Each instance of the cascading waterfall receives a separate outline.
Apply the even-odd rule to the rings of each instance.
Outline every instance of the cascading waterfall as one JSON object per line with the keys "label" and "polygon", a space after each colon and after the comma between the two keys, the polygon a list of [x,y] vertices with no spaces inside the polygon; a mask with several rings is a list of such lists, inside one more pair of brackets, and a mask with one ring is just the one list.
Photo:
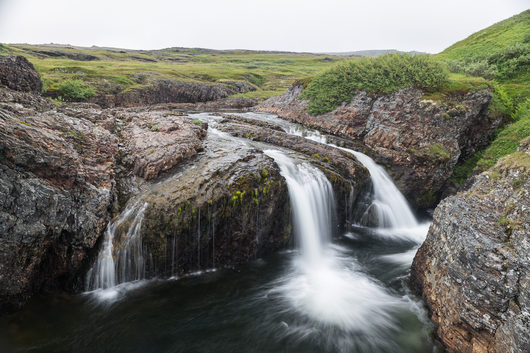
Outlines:
{"label": "cascading waterfall", "polygon": [[286,180],[287,184],[293,212],[294,229],[302,251],[303,255],[309,263],[317,262],[322,256],[323,247],[331,240],[333,208],[334,206],[333,191],[330,183],[321,171],[314,167],[306,163],[297,164],[283,153],[275,150],[267,150],[263,152],[273,158],[279,166],[282,174]]}
{"label": "cascading waterfall", "polygon": [[393,326],[388,313],[389,307],[399,305],[395,299],[376,283],[359,271],[358,264],[350,258],[341,255],[344,249],[332,244],[331,239],[334,204],[333,191],[330,183],[321,171],[307,163],[297,163],[281,151],[265,149],[264,153],[274,159],[287,183],[291,204],[295,234],[300,247],[300,256],[295,258],[293,270],[279,280],[274,292],[287,299],[296,310],[325,325],[331,325],[347,330],[356,329],[372,336],[382,334]]}
{"label": "cascading waterfall", "polygon": [[[87,274],[86,289],[89,290],[106,289],[111,288],[121,283],[145,278],[145,264],[142,251],[142,243],[140,231],[145,210],[147,207],[147,203],[137,202],[126,207],[117,219],[109,223],[104,235],[104,243],[96,261]],[[122,231],[124,226],[127,226],[127,232],[119,237],[120,246],[115,246],[116,236],[118,231]]]}
{"label": "cascading waterfall", "polygon": [[363,153],[346,148],[338,146],[327,141],[326,135],[322,135],[318,130],[306,129],[300,126],[273,116],[262,114],[250,113],[246,113],[245,116],[255,119],[275,123],[282,127],[285,132],[289,134],[303,137],[307,139],[334,147],[343,150],[352,154],[357,158],[359,162],[369,170],[373,187],[373,199],[371,204],[366,211],[361,222],[372,226],[374,222],[384,233],[384,229],[411,229],[418,230],[418,232],[426,234],[426,225],[419,224],[405,198],[401,193],[383,167],[379,166],[375,161]]}
{"label": "cascading waterfall", "polygon": [[372,203],[366,211],[364,217],[370,217],[372,212],[374,212],[378,222],[378,226],[382,228],[413,228],[419,225],[405,198],[394,184],[391,178],[386,172],[383,167],[379,166],[373,159],[362,153],[350,149],[340,148],[354,155],[360,163],[368,169],[373,186],[373,199]]}

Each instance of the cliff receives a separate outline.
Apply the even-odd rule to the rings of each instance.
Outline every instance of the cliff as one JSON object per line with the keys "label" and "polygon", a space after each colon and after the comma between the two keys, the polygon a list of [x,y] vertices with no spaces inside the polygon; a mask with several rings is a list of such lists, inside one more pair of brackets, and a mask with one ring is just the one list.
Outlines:
{"label": "cliff", "polygon": [[430,308],[437,335],[450,352],[528,352],[530,348],[528,325],[530,318],[530,220],[528,211],[530,207],[530,156],[529,141],[527,137],[517,152],[504,157],[491,169],[475,177],[467,189],[443,200],[435,210],[433,222],[426,239],[416,255],[412,268],[412,280]]}
{"label": "cliff", "polygon": [[491,93],[485,90],[455,95],[450,101],[429,99],[421,90],[409,88],[400,90],[389,94],[371,94],[361,91],[357,92],[350,102],[343,104],[331,112],[316,116],[307,113],[307,101],[300,97],[303,89],[303,85],[294,85],[282,96],[270,98],[253,109],[258,111],[274,113],[286,119],[316,128],[326,133],[362,143],[374,151],[379,156],[373,156],[385,163],[398,187],[411,203],[418,207],[430,207],[436,204],[457,162],[469,156],[487,144],[496,127],[502,123],[502,116],[490,117],[487,113],[491,98]]}

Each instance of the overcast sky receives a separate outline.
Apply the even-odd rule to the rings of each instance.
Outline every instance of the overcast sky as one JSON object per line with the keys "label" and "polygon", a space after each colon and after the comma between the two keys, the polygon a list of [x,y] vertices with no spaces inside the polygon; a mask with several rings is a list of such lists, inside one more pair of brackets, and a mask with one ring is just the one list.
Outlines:
{"label": "overcast sky", "polygon": [[384,49],[415,50],[435,53],[479,30],[528,8],[530,0],[283,0],[72,0],[0,0],[0,43],[57,43],[84,46],[96,45],[135,49],[155,49],[169,47],[199,47],[219,49],[253,49],[322,52],[339,52],[370,49]]}

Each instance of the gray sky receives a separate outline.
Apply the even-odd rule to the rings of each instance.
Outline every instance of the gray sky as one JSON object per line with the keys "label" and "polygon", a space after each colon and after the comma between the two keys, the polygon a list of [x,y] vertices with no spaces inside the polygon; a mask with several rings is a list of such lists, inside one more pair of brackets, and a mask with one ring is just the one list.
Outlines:
{"label": "gray sky", "polygon": [[154,49],[177,46],[228,49],[232,48],[321,52],[338,52],[371,49],[383,49],[416,50],[435,53],[479,30],[529,8],[530,0],[270,0],[46,0],[0,0],[0,43],[56,43],[86,46],[96,45],[135,49]]}

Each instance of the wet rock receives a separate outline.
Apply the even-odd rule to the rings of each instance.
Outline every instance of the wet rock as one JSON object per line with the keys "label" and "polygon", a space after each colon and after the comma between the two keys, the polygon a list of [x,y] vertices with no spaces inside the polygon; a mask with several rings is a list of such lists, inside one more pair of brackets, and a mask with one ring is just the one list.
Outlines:
{"label": "wet rock", "polygon": [[437,335],[450,352],[530,352],[530,216],[530,151],[527,144],[523,143],[519,152],[504,157],[491,169],[475,177],[468,189],[445,199],[436,208],[433,221],[426,239],[416,255],[412,267],[412,280],[430,308]]}
{"label": "wet rock", "polygon": [[24,57],[20,56],[9,55],[7,56],[0,56],[0,85],[18,91],[41,93],[42,88],[42,84],[40,76],[31,63]]}
{"label": "wet rock", "polygon": [[442,188],[446,185],[456,163],[486,145],[495,129],[502,123],[502,117],[488,117],[487,111],[492,95],[486,91],[473,92],[452,98],[452,102],[437,102],[425,99],[422,91],[415,89],[405,89],[385,95],[371,95],[361,91],[356,94],[348,104],[344,104],[333,111],[316,117],[310,115],[306,112],[307,102],[300,98],[303,86],[294,86],[280,97],[273,97],[257,106],[255,110],[273,113],[292,121],[317,128],[324,132],[347,139],[360,141],[380,155],[377,159],[386,161],[391,175],[399,188],[411,203],[418,207],[430,207],[436,203]]}
{"label": "wet rock", "polygon": [[312,141],[299,136],[294,136],[278,130],[256,125],[247,124],[247,120],[225,115],[226,120],[217,127],[221,130],[235,136],[263,142],[298,152],[322,170],[333,186],[337,202],[339,224],[343,225],[348,217],[344,213],[355,204],[359,196],[368,190],[370,184],[369,173],[357,160],[352,154],[333,147]]}
{"label": "wet rock", "polygon": [[[12,101],[0,103],[0,312],[17,308],[28,300],[30,296],[45,288],[49,288],[72,281],[88,252],[94,245],[106,225],[113,186],[114,161],[118,150],[117,138],[104,129],[87,120],[75,118],[53,110],[45,110],[50,104],[42,104],[39,98],[30,99],[15,92],[2,92],[1,96]],[[30,104],[11,103],[15,97]]]}
{"label": "wet rock", "polygon": [[71,289],[92,253],[106,226],[112,210],[118,211],[128,198],[143,185],[176,167],[200,151],[207,126],[182,117],[177,113],[146,108],[105,110],[94,104],[80,103],[64,104],[57,108],[48,100],[36,95],[4,89],[0,89],[0,313],[18,308],[39,291],[58,287]]}
{"label": "wet rock", "polygon": [[146,264],[147,277],[178,275],[197,270],[236,265],[285,247],[291,242],[291,222],[287,186],[274,161],[260,152],[231,140],[209,138],[205,144],[205,151],[190,165],[185,166],[173,176],[153,187],[142,201],[148,204],[142,226],[142,238],[144,253],[150,259]]}

